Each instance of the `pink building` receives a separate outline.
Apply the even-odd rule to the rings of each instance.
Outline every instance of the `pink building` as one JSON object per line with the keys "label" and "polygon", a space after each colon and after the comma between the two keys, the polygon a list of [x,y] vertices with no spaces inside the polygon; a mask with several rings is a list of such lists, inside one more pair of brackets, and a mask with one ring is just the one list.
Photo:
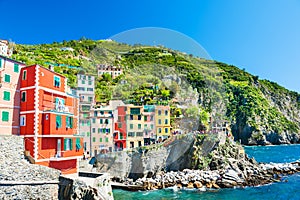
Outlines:
{"label": "pink building", "polygon": [[0,55],[0,135],[9,135],[13,134],[17,135],[20,134],[19,118],[20,106],[20,76],[19,78],[20,73],[20,69],[26,65],[19,62]]}

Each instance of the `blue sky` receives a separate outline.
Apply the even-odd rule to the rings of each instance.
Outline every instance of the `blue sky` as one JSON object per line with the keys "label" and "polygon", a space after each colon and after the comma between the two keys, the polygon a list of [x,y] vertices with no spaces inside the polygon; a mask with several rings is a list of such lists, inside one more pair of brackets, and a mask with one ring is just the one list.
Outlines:
{"label": "blue sky", "polygon": [[123,1],[112,0],[108,1],[92,0],[81,1],[77,0],[59,0],[45,1],[29,0],[25,1],[17,0],[0,0],[1,16],[0,38],[11,39],[17,43],[31,44],[42,43],[50,43],[63,40],[78,39],[83,36],[93,39],[104,39],[127,30],[144,27],[158,27],[170,29],[180,32],[192,38],[204,47],[211,57],[216,60],[235,65],[263,78],[275,81],[290,89],[300,92],[300,1],[296,0],[193,0],[184,2],[180,0],[164,1],[160,0],[144,1]]}

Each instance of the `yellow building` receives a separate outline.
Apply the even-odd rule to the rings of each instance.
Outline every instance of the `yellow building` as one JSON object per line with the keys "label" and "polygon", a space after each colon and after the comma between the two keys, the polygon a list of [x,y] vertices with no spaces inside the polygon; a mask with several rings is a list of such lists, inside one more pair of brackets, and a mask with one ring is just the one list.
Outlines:
{"label": "yellow building", "polygon": [[129,105],[127,106],[126,117],[127,134],[126,147],[129,148],[133,148],[141,146],[144,146],[144,119],[142,115],[143,111],[143,106],[139,106]]}
{"label": "yellow building", "polygon": [[164,139],[171,135],[170,130],[170,107],[168,106],[156,106],[155,111],[155,124],[156,130],[157,140],[161,140],[158,138]]}

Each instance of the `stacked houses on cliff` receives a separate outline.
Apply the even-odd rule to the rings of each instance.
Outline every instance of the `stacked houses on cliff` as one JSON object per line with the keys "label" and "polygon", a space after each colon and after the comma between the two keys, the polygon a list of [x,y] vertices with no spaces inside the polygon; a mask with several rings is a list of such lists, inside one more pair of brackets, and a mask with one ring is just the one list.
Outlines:
{"label": "stacked houses on cliff", "polygon": [[[25,151],[27,157],[33,163],[42,165],[58,169],[64,174],[78,173],[78,161],[84,155],[88,157],[103,153],[133,148],[160,142],[170,136],[170,106],[142,105],[125,104],[119,100],[112,100],[106,105],[96,104],[95,99],[95,77],[90,75],[82,74],[77,74],[78,84],[76,90],[71,92],[67,84],[67,78],[55,72],[53,67],[46,68],[38,65],[27,66],[22,63],[0,55],[0,105],[1,109],[0,116],[0,130],[1,134],[12,135],[12,134],[24,137]],[[122,68],[104,65],[100,65],[98,69],[99,76],[108,73],[114,78],[122,74]]]}

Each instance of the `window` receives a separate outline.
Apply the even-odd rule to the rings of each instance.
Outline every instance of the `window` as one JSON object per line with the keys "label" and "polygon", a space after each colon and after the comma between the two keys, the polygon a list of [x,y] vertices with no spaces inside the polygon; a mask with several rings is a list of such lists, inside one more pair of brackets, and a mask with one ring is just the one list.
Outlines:
{"label": "window", "polygon": [[97,111],[94,111],[94,117],[97,117]]}
{"label": "window", "polygon": [[84,126],[84,121],[82,120],[81,122],[81,126]]}
{"label": "window", "polygon": [[21,102],[26,102],[26,91],[23,91],[21,94]]}
{"label": "window", "polygon": [[106,133],[110,133],[110,128],[107,128],[106,131]]}
{"label": "window", "polygon": [[144,129],[147,129],[147,124],[144,124]]}
{"label": "window", "polygon": [[122,128],[122,123],[118,123],[118,128]]}
{"label": "window", "polygon": [[10,83],[10,75],[6,74],[5,73],[4,80],[5,82]]}
{"label": "window", "polygon": [[9,112],[5,111],[2,111],[2,121],[4,121],[8,122],[9,120]]}
{"label": "window", "polygon": [[72,128],[73,126],[73,118],[71,117],[66,117],[66,128]]}
{"label": "window", "polygon": [[162,132],[161,128],[158,128],[158,133],[162,133]]}
{"label": "window", "polygon": [[103,115],[104,115],[104,111],[100,111],[100,114]]}
{"label": "window", "polygon": [[162,112],[160,111],[162,110],[158,110],[158,115],[161,115]]}
{"label": "window", "polygon": [[154,116],[151,116],[150,119],[150,121],[154,121]]}
{"label": "window", "polygon": [[133,115],[130,115],[130,120],[133,120]]}
{"label": "window", "polygon": [[45,119],[48,120],[49,119],[49,115],[47,114],[46,113]]}
{"label": "window", "polygon": [[2,64],[3,62],[1,58],[0,59],[0,68],[2,68]]}
{"label": "window", "polygon": [[141,124],[138,124],[138,129],[141,129]]}
{"label": "window", "polygon": [[109,119],[105,119],[105,124],[109,124]]}
{"label": "window", "polygon": [[80,138],[76,138],[76,150],[79,151],[77,150],[81,149]]}
{"label": "window", "polygon": [[8,101],[10,101],[10,92],[4,91],[3,100]]}
{"label": "window", "polygon": [[131,108],[130,110],[130,114],[133,115],[139,115],[140,113],[140,108]]}
{"label": "window", "polygon": [[105,137],[105,142],[108,143],[109,142],[107,137],[106,139]]}
{"label": "window", "polygon": [[100,119],[100,124],[103,124],[103,119]]}
{"label": "window", "polygon": [[14,64],[14,72],[18,73],[19,71],[19,65],[18,64]]}
{"label": "window", "polygon": [[60,77],[56,76],[54,76],[54,87],[60,87]]}
{"label": "window", "polygon": [[[87,121],[87,126],[90,126],[91,122],[90,124],[90,120]],[[86,117],[85,116],[85,118],[86,118]]]}
{"label": "window", "polygon": [[92,81],[88,81],[88,85],[92,85]]}
{"label": "window", "polygon": [[104,127],[102,130],[102,133],[106,133],[106,129]]}
{"label": "window", "polygon": [[86,81],[82,80],[82,84],[85,84],[85,82]]}
{"label": "window", "polygon": [[94,136],[93,138],[93,142],[96,142],[96,138]]}
{"label": "window", "polygon": [[166,128],[165,129],[165,133],[166,133],[170,132],[168,130],[170,129]]}
{"label": "window", "polygon": [[65,139],[64,140],[64,149],[65,151],[70,150],[74,149],[73,148],[73,140],[71,138],[67,138]]}
{"label": "window", "polygon": [[60,115],[56,115],[56,128],[61,128],[62,126],[62,120]]}
{"label": "window", "polygon": [[154,127],[152,123],[150,126],[150,127],[152,131]]}
{"label": "window", "polygon": [[88,102],[92,102],[93,101],[93,97],[88,97]]}
{"label": "window", "polygon": [[95,133],[96,131],[95,127],[94,129],[93,127],[92,132]]}
{"label": "window", "polygon": [[168,119],[165,119],[165,124],[168,124]]}
{"label": "window", "polygon": [[24,70],[22,76],[22,80],[26,80],[27,78],[27,70]]}
{"label": "window", "polygon": [[160,118],[159,120],[158,118],[158,124],[161,124],[162,123]]}
{"label": "window", "polygon": [[87,137],[91,136],[90,135],[90,132],[87,132]]}
{"label": "window", "polygon": [[98,128],[98,133],[101,133],[101,128]]}
{"label": "window", "polygon": [[92,77],[90,76],[88,76],[88,80],[91,80]]}
{"label": "window", "polygon": [[20,118],[20,126],[25,126],[26,124],[26,115],[21,115]]}
{"label": "window", "polygon": [[92,122],[95,123],[96,123],[96,118],[92,118]]}
{"label": "window", "polygon": [[144,121],[147,121],[147,116],[144,116]]}
{"label": "window", "polygon": [[165,114],[167,117],[168,113],[168,110],[165,110]]}
{"label": "window", "polygon": [[135,133],[133,132],[128,132],[128,137],[134,137],[135,135]]}
{"label": "window", "polygon": [[95,90],[92,88],[87,88],[87,91],[91,91],[91,92]]}
{"label": "window", "polygon": [[100,138],[99,142],[102,142],[102,138]]}
{"label": "window", "polygon": [[130,124],[130,129],[133,129],[133,124]]}
{"label": "window", "polygon": [[136,136],[139,137],[143,136],[143,132],[138,132],[137,131]]}

